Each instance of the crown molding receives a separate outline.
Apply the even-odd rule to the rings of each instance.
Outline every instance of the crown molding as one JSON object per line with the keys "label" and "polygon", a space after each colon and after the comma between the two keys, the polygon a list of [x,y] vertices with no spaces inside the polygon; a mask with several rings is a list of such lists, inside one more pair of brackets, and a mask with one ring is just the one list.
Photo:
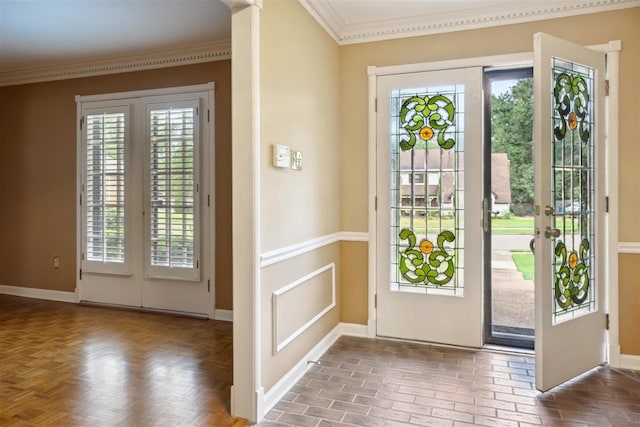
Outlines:
{"label": "crown molding", "polygon": [[499,7],[486,7],[486,13],[464,16],[464,11],[456,16],[418,15],[401,19],[386,19],[374,22],[346,24],[331,5],[331,0],[298,0],[338,44],[344,45],[411,37],[505,25],[608,11],[636,7],[640,7],[640,0],[570,0],[549,5],[508,10],[503,5]]}
{"label": "crown molding", "polygon": [[326,0],[299,0],[300,3],[338,44],[342,44],[342,35],[345,25],[340,17]]}
{"label": "crown molding", "polygon": [[16,69],[0,72],[0,86],[16,85],[95,76],[170,67],[223,60],[231,59],[231,40],[226,40],[221,42],[198,44],[175,49],[167,49],[153,52],[142,55],[129,56],[95,61],[68,63],[42,67]]}
{"label": "crown molding", "polygon": [[263,0],[221,0],[231,11],[243,9],[250,6],[255,6],[262,10],[263,6]]}

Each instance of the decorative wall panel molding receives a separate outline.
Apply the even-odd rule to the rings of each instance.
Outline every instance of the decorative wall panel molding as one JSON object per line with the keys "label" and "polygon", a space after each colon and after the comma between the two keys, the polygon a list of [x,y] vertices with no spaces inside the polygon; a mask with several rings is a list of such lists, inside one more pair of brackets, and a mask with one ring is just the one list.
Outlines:
{"label": "decorative wall panel molding", "polygon": [[[302,334],[327,313],[336,306],[336,286],[335,263],[330,263],[275,291],[272,296],[273,340],[273,353],[276,354]],[[322,275],[327,272],[331,273],[330,289],[324,291],[321,287],[323,282],[313,279]],[[312,313],[303,313],[306,304],[320,303],[320,307],[314,307]],[[307,289],[310,298],[305,298],[300,287],[304,285],[314,288]],[[323,293],[326,301],[322,301]],[[294,291],[298,294],[293,295]]]}

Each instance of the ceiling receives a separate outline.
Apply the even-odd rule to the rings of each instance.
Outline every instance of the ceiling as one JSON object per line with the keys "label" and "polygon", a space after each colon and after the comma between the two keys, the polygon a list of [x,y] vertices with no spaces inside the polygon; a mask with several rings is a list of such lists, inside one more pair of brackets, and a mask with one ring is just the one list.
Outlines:
{"label": "ceiling", "polygon": [[[229,8],[220,0],[0,0],[0,74],[42,67],[63,66],[134,57],[171,51],[195,49],[217,43],[229,45],[231,29]],[[596,12],[603,10],[640,6],[640,0],[331,0],[297,0],[308,10],[338,43],[345,44],[450,31],[553,17]],[[267,2],[295,0],[263,0]],[[222,0],[233,3],[241,0]]]}
{"label": "ceiling", "polygon": [[231,21],[229,8],[218,0],[0,0],[0,71],[4,70],[73,62],[83,62],[116,57],[121,57],[230,39]]}

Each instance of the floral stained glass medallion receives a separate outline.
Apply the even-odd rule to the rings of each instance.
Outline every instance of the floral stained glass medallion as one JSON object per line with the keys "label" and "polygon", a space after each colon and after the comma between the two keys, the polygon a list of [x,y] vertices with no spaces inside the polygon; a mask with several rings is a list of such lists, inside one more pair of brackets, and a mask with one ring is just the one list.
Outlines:
{"label": "floral stained glass medallion", "polygon": [[554,321],[558,322],[595,309],[594,251],[595,223],[595,156],[593,96],[594,70],[583,66],[554,58],[551,74],[553,91],[552,96],[552,179],[552,199],[554,203],[553,228],[560,230],[560,236],[554,240],[553,269]]}
{"label": "floral stained glass medallion", "polygon": [[464,239],[463,216],[463,164],[464,134],[462,125],[464,121],[464,85],[452,85],[437,87],[415,88],[393,91],[391,99],[392,122],[391,167],[391,189],[392,255],[391,290],[398,291],[442,294],[458,296],[463,295],[463,247]]}

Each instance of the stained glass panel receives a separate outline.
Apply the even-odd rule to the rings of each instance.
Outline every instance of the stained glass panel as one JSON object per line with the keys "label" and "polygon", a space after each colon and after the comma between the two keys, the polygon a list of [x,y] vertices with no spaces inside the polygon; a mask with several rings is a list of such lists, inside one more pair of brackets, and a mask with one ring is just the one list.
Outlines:
{"label": "stained glass panel", "polygon": [[442,86],[395,90],[391,97],[391,254],[391,290],[399,291],[462,296],[464,288],[464,185],[464,164],[463,160],[464,142],[464,85]]}
{"label": "stained glass panel", "polygon": [[553,241],[553,269],[554,323],[560,322],[595,309],[594,241],[595,237],[595,177],[594,104],[593,95],[594,70],[586,67],[554,58],[552,69],[552,133],[553,148],[552,167],[554,213],[552,227],[560,231],[560,236]]}

